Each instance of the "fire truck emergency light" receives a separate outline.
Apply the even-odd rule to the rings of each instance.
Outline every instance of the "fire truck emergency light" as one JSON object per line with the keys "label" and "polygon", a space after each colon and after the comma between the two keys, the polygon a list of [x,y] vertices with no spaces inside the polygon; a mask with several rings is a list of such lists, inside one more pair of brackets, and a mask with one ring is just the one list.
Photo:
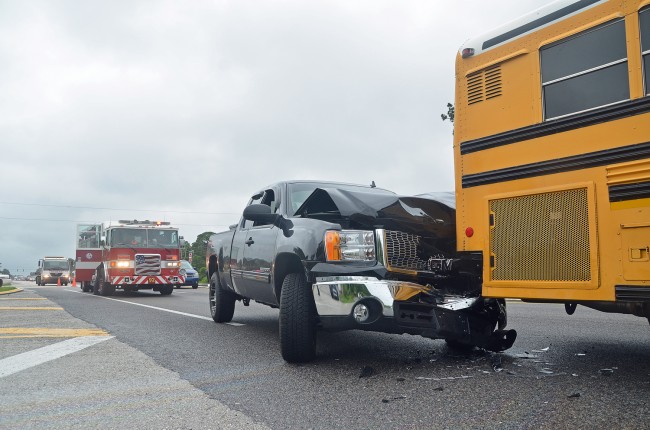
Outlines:
{"label": "fire truck emergency light", "polygon": [[165,225],[170,225],[170,222],[158,221],[154,221],[146,220],[142,221],[136,220],[120,220],[118,221],[120,224],[135,225],[154,225],[158,226]]}

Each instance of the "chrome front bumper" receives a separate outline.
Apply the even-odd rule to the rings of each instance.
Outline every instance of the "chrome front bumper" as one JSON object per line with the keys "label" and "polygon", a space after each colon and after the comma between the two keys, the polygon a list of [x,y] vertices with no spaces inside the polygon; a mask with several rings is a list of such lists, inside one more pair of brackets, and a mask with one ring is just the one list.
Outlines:
{"label": "chrome front bumper", "polygon": [[406,300],[421,293],[430,293],[432,288],[413,283],[401,281],[378,280],[377,278],[356,276],[341,276],[339,277],[329,277],[317,278],[317,282],[313,284],[313,292],[318,316],[352,316],[354,307],[361,302],[372,304],[385,317],[394,317],[394,300]]}
{"label": "chrome front bumper", "polygon": [[[410,282],[400,281],[381,280],[371,277],[348,276],[318,278],[313,285],[313,293],[317,311],[319,316],[352,316],[355,306],[360,303],[370,303],[385,317],[394,317],[395,301],[406,302],[421,294],[435,295],[434,288]],[[436,307],[453,311],[471,307],[478,300],[478,296],[469,298],[452,296],[444,298],[437,294],[438,300]]]}

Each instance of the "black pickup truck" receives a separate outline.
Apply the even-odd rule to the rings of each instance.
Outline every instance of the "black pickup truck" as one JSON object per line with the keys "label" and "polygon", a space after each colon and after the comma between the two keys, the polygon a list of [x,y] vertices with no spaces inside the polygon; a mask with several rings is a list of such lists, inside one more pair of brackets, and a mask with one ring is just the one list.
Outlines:
{"label": "black pickup truck", "polygon": [[461,254],[456,251],[454,198],[452,193],[406,197],[373,186],[307,181],[292,181],[269,185],[252,196],[239,223],[224,232],[213,235],[207,244],[206,265],[210,282],[209,295],[211,316],[216,323],[231,322],[237,300],[248,306],[250,299],[279,309],[279,331],[282,356],[287,362],[306,362],[316,357],[316,331],[357,329],[394,333],[416,334],[435,339],[445,339],[453,347],[480,347],[495,351],[505,350],[512,345],[516,337],[515,330],[505,330],[506,320],[505,300],[481,298],[481,257],[475,254]]}

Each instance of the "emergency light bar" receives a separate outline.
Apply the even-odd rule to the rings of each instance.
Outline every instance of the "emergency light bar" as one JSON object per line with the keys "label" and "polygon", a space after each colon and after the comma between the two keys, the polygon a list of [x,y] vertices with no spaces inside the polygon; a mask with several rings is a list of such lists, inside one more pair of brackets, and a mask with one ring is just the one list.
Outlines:
{"label": "emergency light bar", "polygon": [[120,224],[133,225],[170,225],[170,222],[157,221],[143,220],[145,221],[131,220],[120,220],[118,221]]}

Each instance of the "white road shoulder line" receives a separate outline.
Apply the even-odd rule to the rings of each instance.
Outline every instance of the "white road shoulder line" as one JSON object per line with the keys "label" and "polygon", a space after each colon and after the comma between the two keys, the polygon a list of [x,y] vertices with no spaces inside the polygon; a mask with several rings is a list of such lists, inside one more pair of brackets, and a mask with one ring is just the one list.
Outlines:
{"label": "white road shoulder line", "polygon": [[[91,295],[93,297],[115,301],[122,303],[134,305],[167,312],[191,317],[204,320],[213,321],[212,317],[207,317],[200,315],[192,314],[174,310],[147,305],[139,303],[132,302],[124,300],[120,300],[108,297]],[[242,326],[246,324],[230,322],[228,323],[224,323],[233,326]],[[76,291],[68,290],[63,290],[73,293],[88,295],[89,294]]]}
{"label": "white road shoulder line", "polygon": [[88,347],[107,340],[113,338],[113,336],[84,336],[67,340],[13,356],[0,360],[0,378],[22,371],[27,369],[84,349]]}

